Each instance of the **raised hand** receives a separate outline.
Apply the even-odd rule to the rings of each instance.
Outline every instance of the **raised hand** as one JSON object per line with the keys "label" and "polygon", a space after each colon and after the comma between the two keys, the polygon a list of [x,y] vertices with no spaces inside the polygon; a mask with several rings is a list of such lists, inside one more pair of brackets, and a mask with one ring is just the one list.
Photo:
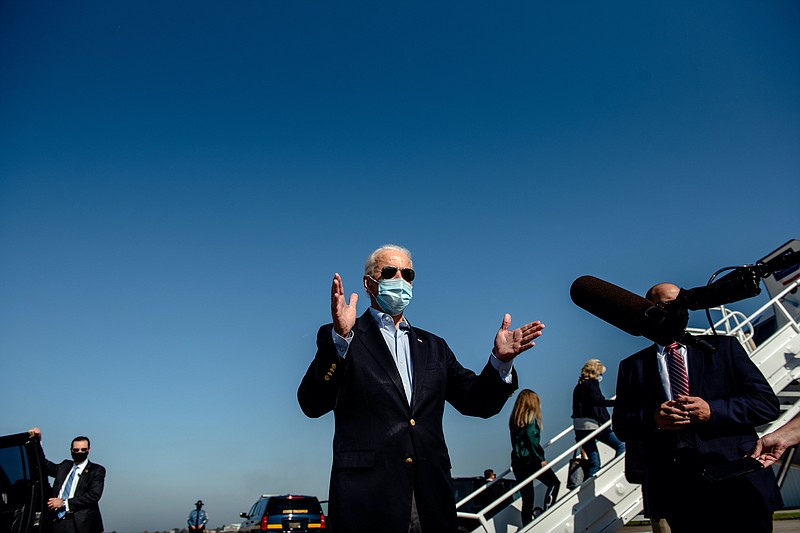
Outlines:
{"label": "raised hand", "polygon": [[521,353],[531,348],[535,345],[534,339],[540,337],[545,326],[539,321],[532,322],[513,330],[509,330],[511,322],[511,314],[505,314],[500,328],[495,338],[494,342],[493,355],[505,363],[512,360]]}
{"label": "raised hand", "polygon": [[332,284],[331,293],[331,311],[334,331],[342,337],[346,337],[352,329],[355,323],[357,315],[356,310],[356,305],[358,300],[358,296],[355,292],[350,295],[350,303],[348,304],[345,299],[345,294],[341,277],[338,273],[335,273]]}

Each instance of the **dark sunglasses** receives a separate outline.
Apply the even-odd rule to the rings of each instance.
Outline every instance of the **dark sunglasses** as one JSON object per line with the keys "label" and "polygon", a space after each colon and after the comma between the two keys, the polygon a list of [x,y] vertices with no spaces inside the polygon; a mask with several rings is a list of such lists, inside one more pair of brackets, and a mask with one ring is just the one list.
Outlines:
{"label": "dark sunglasses", "polygon": [[402,278],[408,282],[412,282],[415,278],[415,271],[410,268],[406,268],[398,269],[398,267],[390,266],[386,266],[381,269],[381,279],[390,279],[394,277],[399,269],[402,277]]}
{"label": "dark sunglasses", "polygon": [[86,452],[90,449],[86,448],[72,448],[72,452],[78,453],[82,452]]}

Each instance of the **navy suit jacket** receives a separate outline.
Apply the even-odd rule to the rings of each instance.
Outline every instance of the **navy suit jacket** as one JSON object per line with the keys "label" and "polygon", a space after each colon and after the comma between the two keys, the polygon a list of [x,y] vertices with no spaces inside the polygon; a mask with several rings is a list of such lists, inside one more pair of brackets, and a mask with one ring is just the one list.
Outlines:
{"label": "navy suit jacket", "polygon": [[[101,533],[104,529],[98,502],[102,496],[106,472],[104,467],[90,461],[84,469],[75,488],[74,497],[68,500],[69,510],[74,521],[75,530],[81,533]],[[46,461],[48,475],[55,478],[53,486],[53,497],[59,497],[59,492],[65,480],[72,470],[74,462],[66,459],[59,464],[52,463],[50,460]]]}
{"label": "navy suit jacket", "polygon": [[330,492],[330,524],[334,533],[356,533],[377,531],[408,533],[413,489],[422,527],[425,531],[456,532],[456,515],[450,475],[451,464],[443,433],[442,422],[445,400],[463,414],[487,418],[498,413],[517,386],[516,373],[511,384],[506,384],[489,362],[479,375],[461,366],[444,340],[426,331],[413,327],[408,334],[414,371],[412,401],[409,407],[398,371],[381,332],[368,310],[355,324],[354,336],[345,359],[340,359],[333,344],[331,324],[320,327],[317,338],[317,352],[299,387],[298,400],[304,413],[312,419],[334,411],[335,425]]}
{"label": "navy suit jacket", "polygon": [[595,420],[601,425],[609,420],[610,416],[607,407],[614,406],[614,400],[605,399],[601,391],[598,379],[588,379],[580,383],[578,383],[573,390],[572,411],[572,418],[590,418]]}
{"label": "navy suit jacket", "polygon": [[[687,346],[690,395],[702,397],[710,406],[712,419],[702,424],[691,424],[690,437],[695,446],[697,459],[702,466],[710,466],[741,458],[749,453],[757,440],[755,427],[776,419],[779,415],[779,401],[766,380],[735,338],[726,336],[701,336],[712,345],[719,343],[719,350],[710,354]],[[652,516],[663,517],[666,509],[678,504],[666,490],[676,469],[671,468],[679,431],[659,430],[655,421],[655,412],[667,398],[660,379],[657,360],[657,347],[653,345],[621,361],[617,381],[616,402],[612,418],[614,431],[623,441],[633,442],[641,453],[646,511]],[[768,509],[779,509],[783,504],[772,469],[765,469],[742,477],[761,494]]]}

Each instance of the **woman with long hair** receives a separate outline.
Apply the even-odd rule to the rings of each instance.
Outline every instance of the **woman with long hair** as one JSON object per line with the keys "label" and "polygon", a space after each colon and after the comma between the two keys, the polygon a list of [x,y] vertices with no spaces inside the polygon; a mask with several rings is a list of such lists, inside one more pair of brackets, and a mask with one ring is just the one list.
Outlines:
{"label": "woman with long hair", "polygon": [[[573,391],[572,414],[576,443],[590,434],[610,419],[607,407],[614,406],[614,400],[605,399],[600,389],[600,382],[607,368],[597,359],[590,359],[583,365],[578,382]],[[583,444],[583,448],[589,458],[589,467],[588,476],[593,476],[601,467],[600,457],[596,442],[598,440],[613,448],[618,456],[625,451],[625,445],[616,437],[611,428],[607,427],[595,437]]]}
{"label": "woman with long hair", "polygon": [[[520,481],[529,477],[547,464],[540,441],[542,425],[540,398],[535,392],[529,389],[523,389],[519,394],[513,407],[509,421],[512,448],[511,457],[512,466],[516,479]],[[556,499],[560,483],[552,469],[548,469],[539,476],[538,480],[547,486],[544,501],[543,510],[548,508]],[[533,521],[534,490],[532,482],[520,488],[522,504],[521,514],[523,525]]]}

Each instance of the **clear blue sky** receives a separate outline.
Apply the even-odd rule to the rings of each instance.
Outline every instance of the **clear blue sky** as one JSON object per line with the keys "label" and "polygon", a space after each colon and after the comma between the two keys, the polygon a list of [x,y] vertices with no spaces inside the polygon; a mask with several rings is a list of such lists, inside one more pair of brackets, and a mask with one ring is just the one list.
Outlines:
{"label": "clear blue sky", "polygon": [[[589,273],[641,294],[654,282],[670,280],[687,287],[703,284],[721,266],[753,262],[800,233],[800,5],[796,2],[431,2],[189,1],[39,2],[10,0],[0,3],[0,433],[42,426],[47,456],[60,461],[77,433],[92,437],[92,458],[109,469],[102,507],[107,529],[125,533],[179,527],[198,498],[204,499],[213,526],[235,522],[261,493],[301,492],[327,497],[333,416],[309,421],[296,403],[296,387],[313,355],[315,330],[329,319],[330,280],[336,270],[367,307],[360,279],[366,254],[387,241],[410,247],[418,274],[409,320],[444,337],[466,367],[482,368],[504,311],[513,314],[513,325],[540,318],[548,326],[538,345],[516,362],[521,384],[542,394],[547,439],[569,424],[570,394],[583,361],[599,356],[609,368],[603,392],[613,395],[617,362],[648,342],[626,335],[571,304],[567,291],[574,278]],[[444,423],[456,476],[507,468],[509,405],[491,421],[465,418],[449,408]]]}

